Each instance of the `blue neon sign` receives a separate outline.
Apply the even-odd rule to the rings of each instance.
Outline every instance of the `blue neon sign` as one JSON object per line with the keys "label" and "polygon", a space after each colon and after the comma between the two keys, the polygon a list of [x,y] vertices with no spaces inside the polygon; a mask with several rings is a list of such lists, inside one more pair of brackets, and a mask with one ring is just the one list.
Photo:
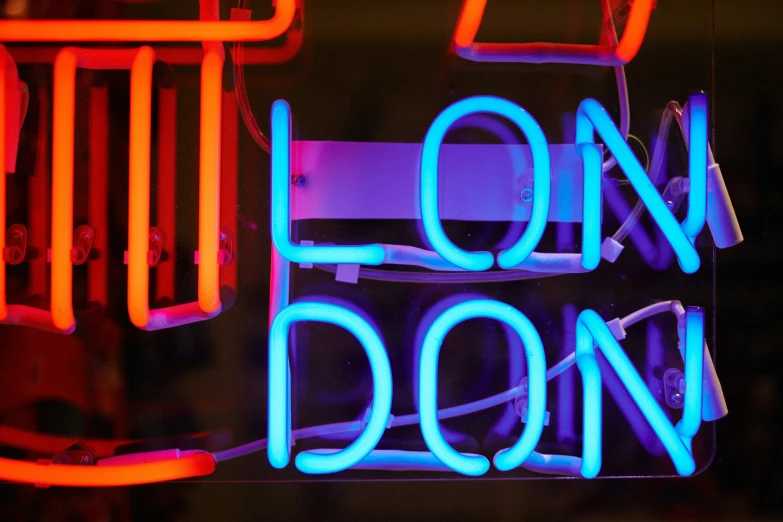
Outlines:
{"label": "blue neon sign", "polygon": [[[497,265],[502,269],[555,273],[589,272],[597,267],[601,256],[600,237],[602,180],[602,158],[595,144],[595,133],[599,134],[605,146],[614,157],[675,253],[684,273],[695,273],[701,263],[693,242],[707,221],[708,144],[707,139],[707,102],[704,93],[693,93],[689,101],[689,178],[688,213],[683,223],[678,222],[604,108],[596,100],[586,99],[579,106],[576,116],[576,146],[582,159],[584,183],[582,198],[583,212],[582,254],[548,254],[535,252],[546,226],[549,206],[551,167],[547,140],[534,118],[521,107],[507,100],[491,96],[479,96],[463,99],[446,108],[433,122],[425,136],[421,152],[419,197],[424,231],[433,251],[402,245],[368,244],[364,245],[297,245],[290,241],[291,111],[285,100],[277,100],[272,106],[272,175],[271,230],[273,243],[282,256],[292,262],[371,265],[390,264],[415,265],[438,271],[486,271],[495,264],[491,252],[468,252],[458,247],[445,235],[438,212],[438,162],[441,145],[450,127],[460,118],[474,114],[491,114],[505,117],[519,127],[528,139],[533,161],[532,217],[515,245],[498,253]],[[730,223],[718,221],[716,227],[729,227]]]}
{"label": "blue neon sign", "polygon": [[[590,478],[599,475],[602,461],[603,377],[595,349],[601,352],[644,420],[661,442],[679,474],[688,476],[696,470],[690,443],[704,419],[721,416],[722,394],[705,346],[703,309],[670,305],[677,316],[687,392],[681,421],[672,424],[619,343],[622,324],[607,323],[593,310],[571,313],[574,333],[572,353],[548,370],[542,339],[533,323],[523,312],[507,304],[480,296],[466,297],[437,310],[420,327],[421,344],[414,372],[417,413],[398,416],[391,415],[393,388],[390,364],[383,341],[373,326],[350,307],[312,298],[288,305],[288,262],[362,265],[401,264],[421,266],[434,271],[487,271],[496,263],[492,253],[461,250],[445,234],[438,211],[438,168],[440,147],[450,127],[463,116],[480,113],[501,116],[513,122],[527,138],[532,156],[533,176],[532,207],[529,223],[514,244],[497,255],[497,266],[508,271],[564,273],[592,271],[600,264],[603,160],[602,149],[595,142],[596,132],[614,157],[673,250],[684,272],[693,274],[701,264],[694,244],[709,215],[707,189],[709,165],[706,95],[692,94],[688,106],[689,184],[687,217],[681,224],[668,207],[605,110],[597,101],[588,98],[580,104],[576,117],[575,147],[582,163],[582,253],[572,254],[535,252],[548,220],[551,174],[549,146],[537,122],[527,111],[510,101],[490,96],[477,96],[458,101],[447,108],[432,122],[422,145],[419,178],[421,217],[426,237],[434,251],[401,245],[298,245],[290,240],[291,110],[284,100],[275,101],[272,110],[272,177],[271,228],[276,267],[269,339],[269,399],[267,456],[273,468],[287,467],[295,439],[341,432],[357,436],[345,450],[319,449],[300,452],[295,459],[296,468],[307,474],[334,473],[350,469],[450,471],[474,477],[487,473],[492,465],[485,455],[461,453],[449,444],[439,421],[505,403],[521,392],[522,383],[498,396],[444,410],[438,408],[438,361],[443,340],[455,325],[472,318],[489,318],[502,322],[519,340],[526,364],[524,429],[515,444],[496,453],[491,463],[501,473],[522,467],[540,473],[557,473]],[[288,357],[289,328],[298,321],[327,322],[349,330],[359,341],[367,354],[373,378],[372,406],[362,420],[291,431],[291,376]],[[583,389],[582,456],[549,455],[536,451],[545,428],[547,383],[575,364]],[[418,424],[429,452],[375,449],[387,429]],[[641,310],[631,324],[647,313]]]}

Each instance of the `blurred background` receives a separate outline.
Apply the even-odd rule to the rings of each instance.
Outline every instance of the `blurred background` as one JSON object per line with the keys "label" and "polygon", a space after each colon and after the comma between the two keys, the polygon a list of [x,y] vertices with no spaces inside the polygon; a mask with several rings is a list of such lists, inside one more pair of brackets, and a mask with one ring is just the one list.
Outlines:
{"label": "blurred background", "polygon": [[[627,67],[633,115],[643,114],[631,131],[648,136],[653,107],[693,89],[708,89],[714,102],[714,148],[742,226],[745,243],[716,253],[717,367],[731,413],[716,426],[717,449],[710,467],[694,478],[678,479],[535,480],[327,482],[241,482],[236,478],[253,477],[254,459],[242,465],[251,468],[224,477],[233,482],[164,484],[99,491],[0,486],[0,520],[92,521],[96,512],[108,520],[421,520],[437,518],[467,520],[542,520],[585,519],[607,520],[716,519],[747,520],[783,518],[781,383],[778,310],[781,283],[776,269],[783,261],[783,233],[780,213],[783,160],[783,98],[777,93],[783,43],[783,4],[775,0],[660,0],[639,57]],[[497,84],[529,78],[519,89],[535,99],[557,94],[558,102],[525,104],[551,133],[557,132],[560,112],[573,109],[586,92],[551,83],[563,73],[558,69],[511,71],[500,66],[471,80],[470,69],[444,56],[460,8],[455,0],[378,2],[310,0],[306,5],[314,23],[295,62],[248,75],[248,91],[263,130],[271,101],[284,94],[293,105],[301,138],[414,142],[433,117],[432,107],[495,83],[494,93],[514,98],[515,87]],[[231,335],[231,328],[242,316],[230,315],[217,326],[196,327],[158,338],[146,348],[117,314],[120,344],[141,349],[123,361],[129,372],[147,369],[127,392],[138,409],[135,435],[193,432],[205,423],[215,426],[234,423],[238,412],[211,404],[241,403],[244,395],[259,391],[245,378],[237,391],[203,389],[203,378],[229,383],[237,375],[245,377],[242,361],[252,347],[264,343],[262,330],[244,340]],[[590,0],[544,3],[535,0],[522,0],[488,12],[490,27],[509,41],[522,32],[534,40],[590,42],[600,13]],[[178,18],[197,18],[191,2],[168,0],[152,2],[5,0],[5,13],[55,18],[124,16],[141,19],[156,11]],[[240,195],[243,255],[268,258],[267,246],[248,252],[268,207]],[[268,167],[246,134],[239,138],[247,168],[242,175],[258,184],[247,191],[259,190]],[[608,70],[583,80],[598,99],[612,100],[613,79]],[[264,307],[267,272],[254,275],[250,269],[239,276]],[[181,109],[185,126],[198,124],[195,110]],[[263,425],[241,427],[243,438],[263,431]],[[180,163],[195,167],[195,154],[181,154]],[[127,93],[119,93],[111,108],[120,112]],[[192,249],[193,231],[180,240]],[[119,203],[113,213],[120,217],[128,211]],[[378,65],[371,58],[379,55],[386,65]],[[556,12],[554,5],[565,5],[565,13]],[[263,405],[263,393],[251,400]],[[313,74],[321,83],[306,83]],[[338,111],[350,107],[348,118]],[[192,412],[193,403],[205,409]]]}

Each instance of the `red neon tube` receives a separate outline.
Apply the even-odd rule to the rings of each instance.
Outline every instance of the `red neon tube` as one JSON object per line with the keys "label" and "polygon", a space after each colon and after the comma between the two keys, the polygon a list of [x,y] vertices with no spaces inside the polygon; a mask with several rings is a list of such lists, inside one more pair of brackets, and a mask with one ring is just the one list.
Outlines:
{"label": "red neon tube", "polygon": [[218,249],[219,245],[221,138],[222,71],[223,67],[223,57],[217,52],[211,50],[205,54],[202,66],[201,93],[201,125],[199,191],[199,242],[198,301],[201,311],[206,314],[213,315],[220,312]]}
{"label": "red neon tube", "polygon": [[[53,331],[61,331],[53,325],[52,314],[47,311],[23,305],[7,305],[6,296],[6,264],[2,256],[0,256],[0,323],[9,324],[25,325],[44,330]],[[0,99],[4,105],[7,92],[7,82],[14,80],[16,74],[8,74],[15,72],[15,66],[8,56],[4,47],[0,44]],[[5,248],[6,219],[6,175],[0,182],[0,248]],[[0,165],[3,169],[4,175],[6,168],[6,111],[4,107],[0,114]],[[40,254],[45,256],[45,251]]]}
{"label": "red neon tube", "polygon": [[52,203],[51,298],[52,316],[55,327],[62,331],[72,331],[75,327],[72,300],[72,267],[70,259],[70,252],[73,242],[73,193],[74,159],[75,91],[76,72],[78,61],[76,54],[72,48],[65,48],[59,54],[54,65],[53,127],[52,174]]}
{"label": "red neon tube", "polygon": [[269,20],[241,22],[237,21],[185,21],[139,20],[135,21],[117,20],[0,20],[0,33],[4,42],[189,42],[216,41],[259,41],[270,40],[282,35],[291,25],[296,11],[295,0],[277,0],[275,14]]}
{"label": "red neon tube", "polygon": [[205,54],[202,69],[200,165],[199,182],[199,244],[198,301],[150,311],[149,305],[149,268],[148,264],[150,197],[150,155],[152,68],[155,61],[155,52],[146,46],[139,49],[131,69],[131,100],[130,149],[135,152],[130,158],[129,188],[128,303],[129,316],[134,325],[144,330],[154,330],[186,324],[211,318],[220,312],[218,251],[220,200],[220,131],[223,59],[217,51],[211,50]]}
{"label": "red neon tube", "polygon": [[211,474],[215,469],[215,458],[208,452],[182,452],[183,456],[179,458],[139,464],[130,464],[99,466],[84,466],[44,464],[0,458],[0,480],[51,486],[94,487],[117,486],[125,486],[177,480]]}
{"label": "red neon tube", "polygon": [[459,56],[472,61],[483,62],[567,63],[613,66],[623,65],[631,61],[637,54],[644,39],[652,9],[655,7],[655,0],[636,0],[632,3],[625,30],[617,46],[599,45],[537,43],[479,43],[474,41],[482,19],[487,0],[465,0],[454,36],[454,49]]}
{"label": "red neon tube", "polygon": [[71,333],[75,328],[75,320],[73,312],[73,278],[71,258],[71,251],[73,244],[74,140],[75,116],[75,87],[77,67],[96,69],[120,69],[129,68],[136,54],[135,50],[89,50],[66,47],[59,53],[54,65],[54,96],[52,176],[52,229],[51,284],[51,306],[53,325],[62,333]]}
{"label": "red neon tube", "polygon": [[[3,105],[3,108],[0,112],[0,164],[3,170],[3,180],[0,180],[0,237],[0,254],[5,247],[6,215],[6,177],[5,173],[6,157],[6,112],[5,108],[6,92],[6,73],[7,61],[5,48],[0,45],[0,101]],[[8,316],[8,310],[6,298],[6,264],[2,255],[0,255],[0,321],[5,321]]]}
{"label": "red neon tube", "polygon": [[[285,42],[281,47],[247,47],[243,50],[242,63],[246,65],[276,65],[286,63],[294,58],[299,52],[303,43],[303,36],[302,31],[290,31],[286,33]],[[164,47],[154,47],[157,59],[171,65],[197,65],[202,62],[204,53],[201,47],[189,46],[166,46]],[[15,62],[21,65],[53,63],[61,47],[41,46],[35,47],[16,47],[8,49]],[[235,52],[231,47],[232,58]]]}

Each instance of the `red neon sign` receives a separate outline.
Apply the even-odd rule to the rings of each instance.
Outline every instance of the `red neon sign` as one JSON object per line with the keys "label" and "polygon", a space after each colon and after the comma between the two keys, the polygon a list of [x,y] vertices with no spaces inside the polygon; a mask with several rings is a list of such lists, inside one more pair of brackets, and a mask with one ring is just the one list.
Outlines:
{"label": "red neon sign", "polygon": [[568,63],[611,66],[623,65],[631,61],[639,51],[645,35],[652,10],[655,6],[655,0],[636,0],[631,6],[625,31],[619,41],[614,42],[614,31],[611,11],[607,0],[601,0],[604,22],[604,28],[609,44],[584,45],[580,44],[561,44],[537,42],[533,43],[480,43],[475,41],[483,16],[487,0],[464,0],[463,6],[454,36],[454,51],[461,57],[472,61],[485,62]]}

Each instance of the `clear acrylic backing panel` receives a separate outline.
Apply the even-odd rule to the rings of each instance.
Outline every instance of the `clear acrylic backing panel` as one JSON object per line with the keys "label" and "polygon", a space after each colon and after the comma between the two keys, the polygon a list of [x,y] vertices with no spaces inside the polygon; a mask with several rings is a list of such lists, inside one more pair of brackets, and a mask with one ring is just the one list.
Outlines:
{"label": "clear acrylic backing panel", "polygon": [[[236,158],[237,185],[222,186],[221,205],[236,203],[235,228],[231,232],[236,293],[223,295],[223,312],[208,321],[148,333],[131,325],[126,307],[128,186],[128,72],[79,73],[77,86],[75,223],[85,222],[87,125],[79,110],[88,106],[89,85],[109,84],[109,296],[105,312],[91,314],[70,338],[6,325],[0,331],[7,367],[16,368],[10,349],[33,345],[68,350],[77,369],[67,373],[78,399],[57,392],[55,401],[36,396],[34,424],[13,410],[25,396],[7,384],[3,395],[14,397],[2,413],[4,424],[80,439],[128,439],[115,455],[174,448],[206,450],[220,456],[214,474],[197,480],[240,481],[465,479],[432,456],[418,421],[395,427],[394,419],[415,417],[419,407],[423,340],[438,316],[452,306],[472,300],[496,300],[524,314],[540,336],[547,368],[562,370],[546,384],[546,400],[520,392],[529,379],[525,344],[511,326],[493,318],[467,318],[443,336],[437,369],[437,409],[456,408],[512,390],[502,402],[439,421],[442,437],[454,450],[490,459],[484,479],[555,478],[521,466],[502,472],[491,462],[494,454],[517,443],[528,425],[521,421],[543,401],[547,418],[534,451],[542,454],[581,457],[585,440],[586,408],[582,376],[576,365],[555,366],[575,352],[578,315],[592,309],[617,333],[617,320],[659,302],[675,301],[704,310],[704,340],[715,357],[713,239],[707,224],[694,242],[701,266],[687,275],[661,229],[646,211],[631,231],[620,256],[584,273],[530,273],[516,280],[497,266],[482,272],[429,271],[416,267],[291,262],[289,278],[270,272],[271,157],[256,145],[237,116],[238,139],[227,148],[225,116],[223,154]],[[577,109],[585,98],[597,99],[619,127],[622,110],[615,64],[533,63],[469,60],[454,52],[452,42],[460,12],[456,2],[390,3],[382,18],[358,1],[303,4],[302,48],[287,64],[244,66],[249,102],[261,128],[273,141],[285,139],[268,124],[273,101],[286,100],[292,114],[291,241],[328,245],[393,244],[433,250],[419,218],[421,145],[434,119],[451,104],[472,96],[496,96],[522,107],[539,123],[552,158],[552,205],[536,252],[577,254],[582,251],[582,174],[575,150]],[[674,117],[669,135],[659,140],[660,123],[670,99],[685,105],[694,90],[712,95],[712,3],[704,0],[688,4],[657,1],[639,52],[624,66],[630,110],[630,148],[643,168],[656,160],[655,147],[665,147],[655,185],[680,222],[687,217],[688,201],[669,180],[689,177],[689,153]],[[445,235],[462,250],[500,252],[525,234],[533,192],[530,137],[504,118],[483,114],[458,119],[446,135],[438,177]],[[294,433],[290,461],[280,470],[270,465],[265,440],[269,436],[270,384],[270,293],[288,287],[289,303],[316,301],[339,305],[365,319],[383,341],[391,373],[391,419],[372,455],[381,457],[333,474],[303,473],[294,462],[303,451],[346,449],[368,423],[374,384],[370,361],[358,339],[340,326],[310,321],[293,323],[288,334],[289,376],[279,377],[290,382],[290,426]],[[160,262],[172,264],[177,283],[172,305],[197,300],[198,196],[199,69],[177,64],[168,73],[176,86],[176,244]],[[600,477],[677,476],[678,470],[616,368],[596,349],[602,385]],[[557,42],[604,46],[601,2],[488,0],[475,42]],[[676,425],[690,388],[681,387],[683,318],[663,312],[627,327],[620,345],[660,411]],[[619,230],[639,196],[619,165],[601,173],[600,241]],[[696,473],[708,466],[716,450],[713,422],[703,422],[690,444]],[[22,177],[9,176],[9,215],[25,213],[27,189]],[[8,265],[9,303],[29,282],[25,269]],[[87,276],[83,266],[74,266],[74,304],[87,306]],[[383,463],[394,451],[417,456],[433,468]],[[629,23],[629,5],[609,2],[619,32]],[[19,63],[20,77],[51,75],[51,67]],[[152,112],[153,152],[163,138],[160,108]],[[235,459],[221,451],[255,441],[254,451]],[[152,155],[153,200],[162,180],[157,153]],[[35,154],[21,147],[19,171],[35,165]],[[233,88],[232,62],[227,58],[223,84],[229,95]],[[21,145],[38,138],[35,125],[22,131]],[[138,7],[127,7],[129,18],[156,17]],[[150,269],[152,289],[166,274]],[[348,430],[316,428],[350,422]],[[9,448],[6,455],[22,458],[29,453]],[[386,144],[388,157],[378,158],[379,144]],[[152,225],[161,217],[153,204]],[[252,17],[267,16],[259,6]],[[32,104],[29,119],[41,111]]]}

